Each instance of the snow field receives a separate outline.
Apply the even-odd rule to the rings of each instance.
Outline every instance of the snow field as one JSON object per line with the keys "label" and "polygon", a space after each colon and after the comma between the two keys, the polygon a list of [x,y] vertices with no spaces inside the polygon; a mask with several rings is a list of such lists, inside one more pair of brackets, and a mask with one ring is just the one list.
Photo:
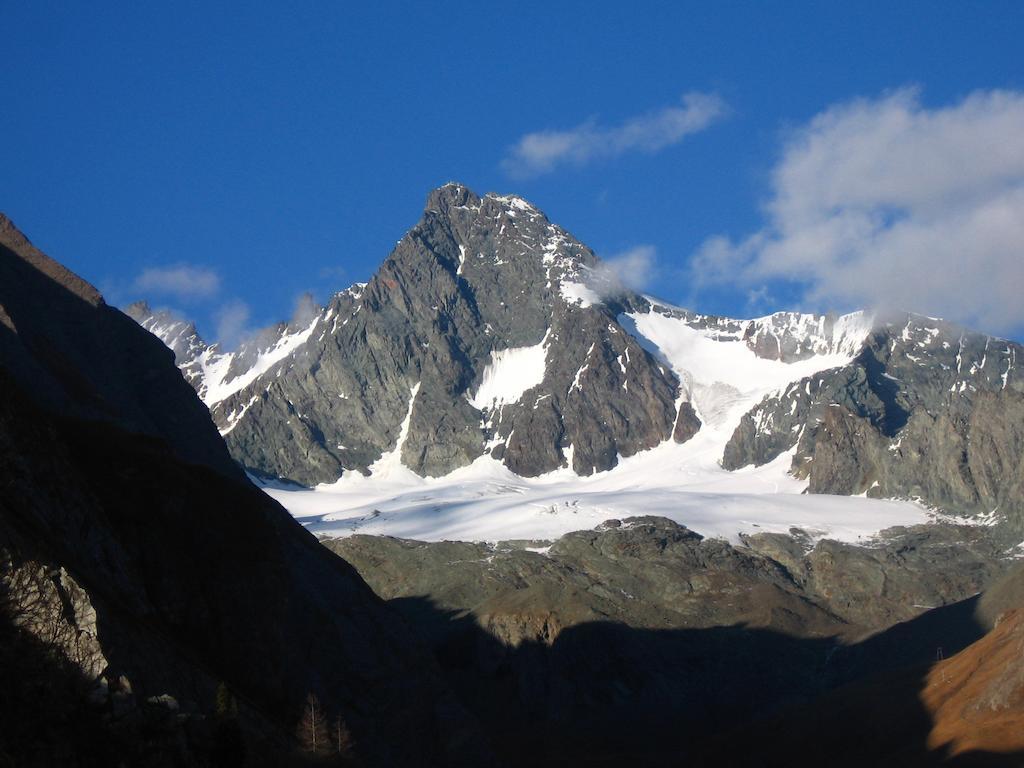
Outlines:
{"label": "snow field", "polygon": [[[593,527],[608,519],[644,515],[665,516],[702,534],[737,541],[739,534],[800,528],[813,537],[863,542],[887,526],[920,524],[933,518],[927,509],[913,502],[805,494],[805,484],[788,474],[793,453],[783,454],[770,464],[728,472],[719,463],[724,447],[743,414],[768,394],[816,372],[847,363],[858,345],[849,342],[868,333],[870,318],[850,315],[838,323],[833,352],[791,364],[756,357],[741,340],[717,340],[677,318],[653,312],[620,317],[621,324],[682,380],[681,398],[691,400],[704,425],[695,437],[681,446],[670,441],[629,457],[623,457],[613,470],[581,478],[566,467],[536,478],[521,478],[487,455],[441,478],[421,478],[400,464],[401,442],[373,466],[369,477],[350,472],[335,483],[310,490],[268,486],[266,490],[311,531],[321,536],[343,536],[358,532],[433,541],[450,540],[554,539],[568,532]],[[536,346],[495,352],[472,402],[477,408],[514,401],[543,379],[544,341]],[[411,416],[416,394],[413,390],[407,421]]]}

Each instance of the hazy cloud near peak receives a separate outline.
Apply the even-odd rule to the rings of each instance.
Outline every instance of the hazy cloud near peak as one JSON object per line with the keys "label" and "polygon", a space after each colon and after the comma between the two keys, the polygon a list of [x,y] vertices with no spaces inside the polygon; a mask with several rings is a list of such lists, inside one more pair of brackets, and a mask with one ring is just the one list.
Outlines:
{"label": "hazy cloud near peak", "polygon": [[[279,325],[275,324],[263,327],[253,327],[251,307],[245,301],[235,298],[222,303],[212,314],[215,326],[214,338],[224,351],[235,350],[245,344],[254,344],[258,348],[264,348],[276,342],[279,338]],[[323,311],[311,293],[305,292],[296,297],[294,309],[288,324],[294,327],[306,327]]]}
{"label": "hazy cloud near peak", "polygon": [[602,282],[612,285],[621,285],[635,291],[641,292],[648,289],[657,272],[656,249],[651,245],[638,245],[624,251],[602,258],[597,282]]}
{"label": "hazy cloud near peak", "polygon": [[1024,302],[1020,298],[1024,274],[1024,94],[1013,91],[979,91],[950,106],[933,109],[922,106],[916,89],[903,89],[873,100],[861,99],[829,108],[789,136],[773,172],[764,228],[737,241],[721,235],[706,240],[690,264],[694,279],[703,283],[735,283],[752,287],[783,278],[803,285],[807,302],[816,305],[897,307],[958,321],[995,333],[1024,328]]}
{"label": "hazy cloud near peak", "polygon": [[220,291],[220,278],[216,272],[207,268],[184,264],[165,267],[154,267],[145,269],[135,278],[131,289],[137,294],[147,296],[153,295],[170,296],[186,302],[211,298]]}
{"label": "hazy cloud near peak", "polygon": [[290,322],[294,325],[301,326],[308,326],[320,313],[322,309],[315,299],[311,292],[304,292],[295,299],[295,305]]}
{"label": "hazy cloud near peak", "polygon": [[219,344],[225,349],[235,349],[245,339],[251,336],[253,332],[249,324],[251,313],[249,306],[243,301],[235,299],[224,304],[216,312],[214,317],[216,324],[215,336]]}
{"label": "hazy cloud near peak", "polygon": [[511,147],[502,163],[502,167],[511,175],[518,178],[526,178],[550,172],[560,165],[582,166],[597,159],[617,156],[634,151],[653,153],[679,142],[687,136],[700,131],[725,116],[727,108],[721,98],[714,94],[693,92],[683,95],[680,106],[672,106],[634,117],[614,126],[600,126],[594,118],[568,130],[542,130],[524,135]]}

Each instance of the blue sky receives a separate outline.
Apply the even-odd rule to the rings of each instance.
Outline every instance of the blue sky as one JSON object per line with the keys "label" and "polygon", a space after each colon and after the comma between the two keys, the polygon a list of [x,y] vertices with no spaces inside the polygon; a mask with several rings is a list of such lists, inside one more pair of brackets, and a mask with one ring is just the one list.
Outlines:
{"label": "blue sky", "polygon": [[748,316],[782,308],[845,309],[864,304],[894,304],[1020,337],[1024,322],[1018,294],[1024,282],[1024,214],[1024,5],[1018,2],[932,2],[511,3],[394,3],[35,3],[6,4],[0,133],[0,207],[37,245],[98,285],[115,304],[141,297],[195,317],[206,336],[229,335],[287,317],[304,290],[320,298],[368,277],[417,218],[429,189],[454,178],[477,190],[521,193],[602,255],[638,255],[645,287],[668,300],[709,312]]}

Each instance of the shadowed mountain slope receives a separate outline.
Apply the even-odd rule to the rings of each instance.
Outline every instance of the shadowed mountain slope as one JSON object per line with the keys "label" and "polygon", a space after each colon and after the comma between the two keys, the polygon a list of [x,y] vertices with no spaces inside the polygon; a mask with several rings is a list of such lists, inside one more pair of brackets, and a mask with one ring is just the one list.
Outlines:
{"label": "shadowed mountain slope", "polygon": [[[430,644],[448,679],[511,764],[660,765],[711,754],[708,765],[761,764],[775,733],[793,734],[792,742],[780,738],[770,754],[774,765],[822,765],[836,744],[858,758],[842,764],[869,765],[889,749],[916,764],[936,764],[945,753],[930,746],[931,711],[917,699],[923,672],[941,647],[948,656],[978,640],[987,629],[976,594],[1006,572],[1000,551],[975,528],[931,525],[892,531],[868,548],[770,533],[746,537],[744,546],[704,538],[668,520],[649,517],[610,522],[594,531],[577,531],[550,542],[432,543],[359,535],[323,542],[358,568],[378,594],[390,600]],[[842,731],[816,741],[817,701],[845,684],[865,685],[867,691],[888,691],[887,719],[894,724],[887,745],[872,753],[872,741],[844,743]],[[993,586],[992,611],[1017,599],[1012,577]],[[746,728],[759,735],[747,746],[728,752],[731,742],[744,743]],[[779,717],[762,735],[760,720]],[[798,742],[816,756],[805,761]]]}
{"label": "shadowed mountain slope", "polygon": [[[239,716],[267,764],[282,763],[292,751],[291,734],[308,692],[317,693],[329,713],[342,715],[353,732],[360,758],[372,765],[473,764],[480,754],[473,727],[401,620],[389,611],[345,562],[325,551],[275,503],[251,485],[230,459],[205,410],[173,364],[172,356],[156,339],[102,301],[94,289],[33,249],[5,218],[0,243],[0,564],[6,589],[16,607],[17,626],[75,664],[91,687],[94,704],[112,722],[135,716],[150,700],[162,701],[192,724],[211,717],[217,686],[226,686],[238,700]],[[59,745],[37,744],[18,764],[54,764]],[[202,742],[186,751],[190,764],[206,764]],[[87,752],[74,755],[78,765],[91,764]]]}
{"label": "shadowed mountain slope", "polygon": [[[746,547],[703,538],[663,518],[637,518],[570,534],[553,542],[431,543],[359,535],[324,543],[351,561],[427,640],[456,692],[475,713],[509,764],[554,765],[939,765],[955,753],[963,764],[1019,766],[1022,745],[1010,739],[1016,698],[1022,694],[1018,646],[986,635],[989,614],[1019,601],[1020,566],[999,580],[1006,566],[993,546],[966,527],[927,526],[892,532],[872,547],[857,547],[772,534],[748,537]],[[928,670],[939,654],[951,656],[963,649],[962,678],[936,689],[934,681],[954,678],[944,665]],[[975,707],[978,686],[986,687],[985,701],[1007,700],[1012,706],[959,719],[964,706]],[[998,731],[999,738],[970,740],[976,726]],[[996,579],[989,593],[975,594]]]}

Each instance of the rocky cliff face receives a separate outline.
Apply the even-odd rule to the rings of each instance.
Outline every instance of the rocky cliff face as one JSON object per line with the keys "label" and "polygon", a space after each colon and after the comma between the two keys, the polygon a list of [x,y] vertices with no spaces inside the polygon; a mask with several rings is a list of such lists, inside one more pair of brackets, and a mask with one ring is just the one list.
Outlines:
{"label": "rocky cliff face", "polygon": [[[470,763],[479,756],[470,722],[442,685],[429,658],[347,564],[324,550],[275,503],[249,484],[230,458],[206,412],[159,341],[102,301],[93,288],[38,252],[4,219],[0,228],[0,513],[0,596],[12,607],[16,629],[72,663],[91,688],[97,710],[115,718],[151,699],[173,703],[174,710],[199,721],[211,714],[216,687],[224,684],[239,701],[240,716],[273,761],[291,751],[290,736],[308,691],[349,722],[364,761],[380,765]],[[88,764],[88,752],[37,742],[31,764]],[[205,764],[210,755],[199,752],[189,764]]]}
{"label": "rocky cliff face", "polygon": [[810,492],[917,498],[945,510],[1006,521],[1014,535],[1024,529],[1024,382],[1016,363],[1024,349],[1012,342],[965,331],[944,322],[910,314],[880,322],[851,363],[799,381],[765,399],[743,417],[725,451],[723,465],[730,469],[767,462],[795,446],[793,473],[808,478]]}
{"label": "rocky cliff face", "polygon": [[620,311],[647,302],[619,285],[591,251],[519,197],[481,196],[451,183],[431,193],[421,221],[406,234],[370,282],[339,294],[303,328],[277,338],[275,350],[288,344],[279,339],[302,337],[302,343],[277,360],[270,353],[248,370],[238,361],[259,358],[259,351],[245,346],[229,363],[243,373],[213,380],[193,373],[216,366],[206,345],[181,342],[180,327],[135,308],[134,316],[177,348],[179,363],[207,401],[236,459],[253,472],[309,484],[334,481],[345,471],[365,472],[386,454],[394,453],[405,466],[422,475],[442,475],[489,452],[521,475],[535,475],[569,464],[581,475],[608,469],[618,460],[670,438],[685,439],[698,425],[686,412],[678,429],[678,382],[617,322]]}

